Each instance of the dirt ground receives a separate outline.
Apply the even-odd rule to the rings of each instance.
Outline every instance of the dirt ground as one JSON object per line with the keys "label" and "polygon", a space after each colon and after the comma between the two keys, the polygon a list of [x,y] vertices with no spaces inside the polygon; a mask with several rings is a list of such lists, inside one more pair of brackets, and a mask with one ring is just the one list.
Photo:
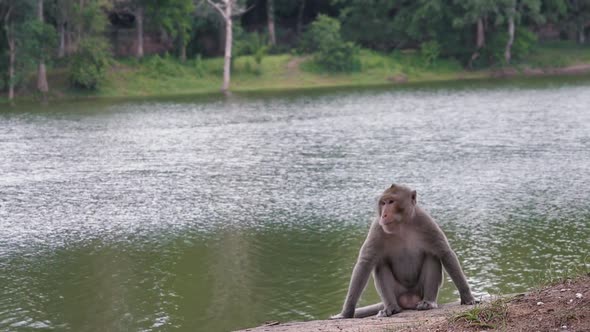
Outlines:
{"label": "dirt ground", "polygon": [[570,279],[508,298],[494,299],[488,299],[482,304],[474,306],[461,306],[457,303],[441,305],[439,309],[427,311],[406,311],[387,318],[376,318],[333,320],[324,320],[286,323],[272,322],[256,328],[248,329],[242,331],[257,332],[334,331],[343,332],[352,331],[356,332],[367,331],[389,332],[400,331],[428,331],[433,332],[456,331],[520,331],[524,332],[541,331],[590,331],[590,274],[573,279]]}
{"label": "dirt ground", "polygon": [[[479,331],[484,330],[517,331],[590,331],[590,274],[571,280],[566,280],[560,283],[538,289],[506,301],[498,301],[489,305],[490,310],[481,310],[478,318],[463,314],[462,318],[448,320],[444,323],[423,326],[418,329],[408,329],[404,331]],[[492,312],[487,318],[484,316]]]}

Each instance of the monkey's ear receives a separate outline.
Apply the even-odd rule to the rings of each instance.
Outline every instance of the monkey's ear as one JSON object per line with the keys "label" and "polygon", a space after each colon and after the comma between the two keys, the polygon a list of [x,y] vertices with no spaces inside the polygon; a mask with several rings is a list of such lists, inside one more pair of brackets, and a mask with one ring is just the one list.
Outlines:
{"label": "monkey's ear", "polygon": [[390,188],[391,189],[395,188],[396,185],[394,184],[392,184]]}
{"label": "monkey's ear", "polygon": [[416,204],[416,198],[417,194],[416,190],[413,190],[411,194],[412,202],[414,204]]}

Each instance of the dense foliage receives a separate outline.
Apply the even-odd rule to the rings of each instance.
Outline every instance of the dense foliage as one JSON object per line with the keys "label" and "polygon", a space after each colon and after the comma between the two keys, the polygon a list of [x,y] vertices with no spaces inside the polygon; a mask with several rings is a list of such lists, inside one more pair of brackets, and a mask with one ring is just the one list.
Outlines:
{"label": "dense foliage", "polygon": [[[520,61],[534,51],[540,32],[553,31],[543,38],[568,39],[584,44],[590,31],[590,0],[291,0],[231,0],[242,11],[233,16],[233,58],[253,54],[257,73],[266,54],[296,51],[311,54],[317,67],[324,71],[345,72],[359,70],[361,66],[358,55],[361,48],[387,53],[410,49],[419,56],[424,67],[436,66],[439,60],[457,61],[467,68],[482,68]],[[142,57],[145,53],[137,47],[147,40],[160,44],[146,53],[168,53],[182,60],[214,56],[223,55],[225,21],[210,3],[219,1],[169,0],[1,0],[0,6],[0,89],[24,85],[24,78],[31,76],[40,60],[51,66],[59,65],[69,68],[72,85],[85,88],[98,88],[105,76],[111,54]],[[39,4],[45,5],[40,18],[38,12]],[[118,40],[119,32],[126,38]]]}
{"label": "dense foliage", "polygon": [[359,51],[358,47],[351,42],[345,42],[342,38],[340,32],[341,27],[339,20],[323,15],[319,15],[317,19],[311,24],[309,30],[306,32],[304,40],[304,50],[311,52],[315,52],[314,60],[323,70],[334,72],[348,72],[360,70],[360,60],[358,55]]}
{"label": "dense foliage", "polygon": [[81,41],[77,52],[71,57],[70,72],[70,81],[73,86],[84,89],[97,89],[104,81],[112,59],[108,44],[102,38],[90,38]]}

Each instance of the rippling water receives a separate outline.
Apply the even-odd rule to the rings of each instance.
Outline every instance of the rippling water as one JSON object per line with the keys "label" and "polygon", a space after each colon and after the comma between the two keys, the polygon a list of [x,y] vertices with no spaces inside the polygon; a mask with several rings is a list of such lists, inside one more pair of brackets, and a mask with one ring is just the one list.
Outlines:
{"label": "rippling water", "polygon": [[[192,100],[188,98],[117,103],[78,103],[0,111],[0,330],[129,331],[219,331],[248,327],[269,320],[322,319],[340,309],[357,252],[373,215],[376,196],[393,182],[405,183],[418,190],[418,200],[443,227],[460,258],[473,289],[479,294],[523,291],[549,277],[590,267],[590,83],[525,86],[449,87],[331,92],[268,96],[235,96],[229,99]],[[458,297],[451,281],[446,283],[439,298],[443,303]],[[362,303],[375,302],[378,298],[370,285]]]}

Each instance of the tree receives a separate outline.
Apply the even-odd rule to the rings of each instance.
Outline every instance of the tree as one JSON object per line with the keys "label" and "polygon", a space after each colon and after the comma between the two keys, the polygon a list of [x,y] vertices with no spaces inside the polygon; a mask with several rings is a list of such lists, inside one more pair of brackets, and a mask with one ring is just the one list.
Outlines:
{"label": "tree", "polygon": [[110,0],[87,0],[77,12],[78,33],[84,37],[78,41],[75,53],[71,55],[68,60],[69,68],[69,79],[71,87],[86,89],[95,89],[101,85],[105,78],[108,68],[111,63],[111,50],[107,40],[103,34],[108,23],[106,15],[103,14],[112,7]]}
{"label": "tree", "polygon": [[72,25],[73,18],[75,14],[74,9],[74,0],[55,0],[53,8],[56,23],[59,39],[59,43],[57,57],[62,59],[69,52],[70,48],[70,40],[68,37],[68,27]]}
{"label": "tree", "polygon": [[62,58],[76,51],[82,40],[103,34],[108,23],[107,16],[104,14],[113,7],[113,0],[58,0],[46,1],[46,5],[50,9],[45,13],[50,15],[49,20],[55,22],[59,42],[58,45],[57,57]]}
{"label": "tree", "polygon": [[471,26],[475,25],[476,29],[476,34],[475,49],[470,58],[468,65],[471,69],[474,60],[480,57],[480,50],[486,45],[486,24],[489,18],[496,13],[498,9],[495,0],[455,0],[455,4],[461,7],[461,15],[457,15],[453,20],[453,26],[461,28],[465,26]]}
{"label": "tree", "polygon": [[343,4],[343,8],[340,13],[340,18],[343,22],[343,35],[352,40],[366,47],[388,51],[397,48],[409,47],[413,48],[424,42],[435,41],[441,46],[441,52],[446,55],[461,54],[465,52],[465,34],[452,25],[453,18],[457,16],[462,9],[452,1],[441,0],[333,0]]}
{"label": "tree", "polygon": [[[37,81],[37,89],[42,93],[44,100],[46,97],[46,95],[49,90],[47,79],[46,69],[44,55],[43,53],[39,54],[39,59]],[[44,23],[44,0],[37,0],[37,13],[38,19],[41,25],[45,24]]]}
{"label": "tree", "polygon": [[298,0],[297,3],[298,4],[296,30],[297,36],[301,37],[303,30],[303,20],[305,9],[306,0]]}
{"label": "tree", "polygon": [[137,35],[137,42],[136,57],[141,59],[144,55],[144,37],[143,39],[144,31],[143,27],[144,15],[144,10],[143,3],[137,0],[135,10],[136,26],[137,32],[136,37]]}
{"label": "tree", "polygon": [[[138,58],[142,58],[144,55],[144,23],[146,7],[147,7],[155,1],[149,0],[128,0],[124,1],[116,1],[116,5],[119,7],[129,8],[133,13],[135,18],[136,36],[136,41],[135,56]],[[97,1],[108,1],[112,3],[114,0],[94,0]]]}
{"label": "tree", "polygon": [[517,0],[512,0],[508,2],[508,5],[505,10],[508,24],[508,39],[506,45],[504,54],[506,63],[509,64],[511,60],[511,50],[514,40],[515,27],[516,5]]}
{"label": "tree", "polygon": [[144,52],[143,46],[144,42],[144,28],[146,9],[151,4],[158,2],[158,0],[93,0],[91,1],[103,2],[107,2],[108,5],[132,13],[134,19],[135,27],[135,57],[139,59],[143,58]]}
{"label": "tree", "polygon": [[170,34],[172,38],[176,39],[179,47],[179,54],[180,58],[183,62],[186,61],[186,49],[189,42],[195,10],[195,5],[193,0],[157,0],[150,3],[146,6],[146,10],[153,19],[153,23],[159,25]]}
{"label": "tree", "polygon": [[40,79],[40,90],[43,94],[48,91],[41,85],[46,82],[44,63],[46,53],[49,55],[54,46],[54,40],[55,32],[52,26],[39,22],[39,0],[5,0],[0,3],[0,11],[3,23],[8,49],[8,96],[9,100],[13,100],[15,87],[32,71],[35,64],[41,72]]}
{"label": "tree", "polygon": [[579,44],[586,44],[586,35],[585,30],[586,26],[590,20],[590,0],[567,0],[567,15],[565,21],[567,25],[572,25],[576,32],[576,39]]}
{"label": "tree", "polygon": [[8,98],[11,102],[14,98],[14,87],[16,79],[15,71],[16,61],[16,48],[15,23],[18,12],[18,8],[17,8],[19,1],[6,1],[2,6],[2,17],[8,45],[9,64],[8,65]]}
{"label": "tree", "polygon": [[525,19],[529,19],[536,23],[540,23],[544,21],[544,18],[541,13],[541,0],[501,0],[499,5],[500,9],[499,23],[503,20],[507,22],[507,28],[508,38],[505,47],[504,56],[504,60],[508,65],[511,61],[512,57],[512,47],[514,42],[516,26],[521,23]]}
{"label": "tree", "polygon": [[230,84],[232,51],[233,35],[233,17],[241,15],[250,9],[244,9],[237,0],[206,0],[212,7],[216,9],[222,18],[225,24],[225,37],[224,60],[224,67],[223,84],[221,89],[223,93],[228,93]]}
{"label": "tree", "polygon": [[267,0],[267,5],[266,9],[267,15],[267,22],[269,37],[269,41],[272,46],[275,46],[276,44],[275,23],[274,0]]}
{"label": "tree", "polygon": [[399,1],[383,0],[335,0],[336,3],[344,5],[339,17],[342,22],[342,31],[347,40],[351,40],[366,47],[383,50],[390,50],[399,46],[405,39],[405,32],[399,28],[395,21],[400,7]]}

